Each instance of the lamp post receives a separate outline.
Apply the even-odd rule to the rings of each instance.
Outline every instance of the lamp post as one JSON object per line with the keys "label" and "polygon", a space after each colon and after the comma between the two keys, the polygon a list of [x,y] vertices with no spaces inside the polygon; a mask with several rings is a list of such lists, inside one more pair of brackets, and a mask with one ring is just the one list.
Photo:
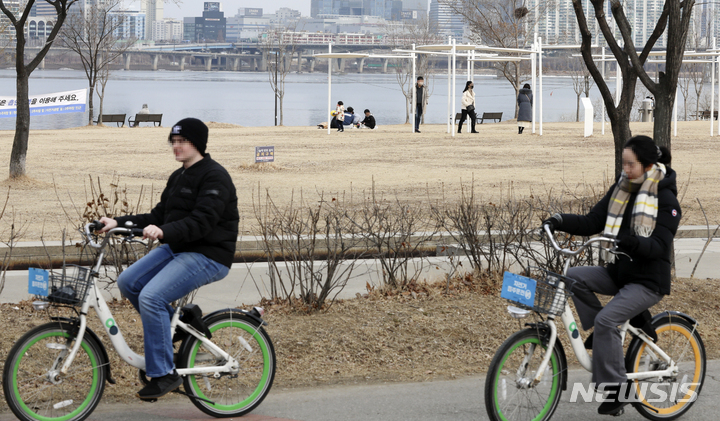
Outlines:
{"label": "lamp post", "polygon": [[276,59],[275,60],[275,73],[274,77],[275,95],[275,126],[278,126],[278,88],[277,84],[278,78],[278,60],[279,52],[278,50],[275,54]]}

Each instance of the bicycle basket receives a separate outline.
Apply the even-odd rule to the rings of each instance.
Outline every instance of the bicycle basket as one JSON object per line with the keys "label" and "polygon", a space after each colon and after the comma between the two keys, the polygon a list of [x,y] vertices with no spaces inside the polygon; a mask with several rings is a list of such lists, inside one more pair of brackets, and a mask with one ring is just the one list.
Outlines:
{"label": "bicycle basket", "polygon": [[[507,299],[522,308],[528,309],[540,313],[544,313],[559,316],[564,312],[567,300],[572,294],[570,291],[575,281],[572,279],[559,274],[554,273],[544,269],[539,269],[540,272],[534,278],[530,278],[506,272],[504,279],[501,297]],[[565,284],[563,290],[558,290],[558,286],[561,281]]]}
{"label": "bicycle basket", "polygon": [[49,277],[48,294],[47,301],[56,304],[76,306],[81,306],[85,298],[90,282],[89,275],[90,269],[75,265],[65,265],[60,273],[51,273]]}

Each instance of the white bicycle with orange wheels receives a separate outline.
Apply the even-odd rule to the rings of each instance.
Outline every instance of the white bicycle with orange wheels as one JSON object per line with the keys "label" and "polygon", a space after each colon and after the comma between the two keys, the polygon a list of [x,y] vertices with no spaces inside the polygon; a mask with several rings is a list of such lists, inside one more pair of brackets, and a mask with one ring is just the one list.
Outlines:
{"label": "white bicycle with orange wheels", "polygon": [[[542,316],[539,322],[526,324],[527,328],[513,334],[501,345],[491,362],[485,384],[485,404],[490,420],[550,420],[559,403],[562,391],[567,389],[567,362],[564,348],[557,337],[556,317],[559,317],[575,354],[582,367],[591,372],[591,358],[584,346],[568,301],[573,281],[565,276],[572,260],[595,242],[614,241],[603,237],[592,238],[576,250],[564,249],[559,246],[548,226],[543,226],[544,230],[555,250],[567,258],[562,275],[546,271],[537,279],[506,273],[503,285],[503,297],[515,302],[507,309],[513,317],[520,319],[534,312]],[[665,311],[654,316],[652,322],[659,339],[656,344],[641,329],[633,327],[627,320],[619,329],[624,344],[629,332],[630,340],[625,357],[627,377],[635,397],[631,403],[639,413],[650,420],[673,420],[686,413],[699,398],[706,372],[706,352],[698,329],[698,322],[688,315],[675,311]]]}

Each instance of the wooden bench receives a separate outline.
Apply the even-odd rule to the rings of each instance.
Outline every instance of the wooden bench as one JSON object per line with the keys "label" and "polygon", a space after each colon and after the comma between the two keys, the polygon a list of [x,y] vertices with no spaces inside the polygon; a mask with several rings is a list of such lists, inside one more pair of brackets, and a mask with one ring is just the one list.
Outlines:
{"label": "wooden bench", "polygon": [[500,122],[502,117],[503,112],[483,112],[482,116],[478,118],[478,120],[480,124],[484,123],[484,120],[497,120],[497,122]]}
{"label": "wooden bench", "polygon": [[106,123],[117,123],[117,127],[123,127],[125,122],[126,114],[102,114],[95,123],[97,124]]}
{"label": "wooden bench", "polygon": [[161,125],[162,114],[136,114],[134,120],[129,116],[128,121],[130,127],[137,127],[140,123],[144,122],[149,123],[153,123],[156,127]]}
{"label": "wooden bench", "polygon": [[[709,119],[710,117],[710,111],[708,110],[703,110],[705,111],[701,111],[699,115],[700,119],[705,120]],[[713,115],[715,120],[719,119],[718,118],[718,111],[714,111]]]}

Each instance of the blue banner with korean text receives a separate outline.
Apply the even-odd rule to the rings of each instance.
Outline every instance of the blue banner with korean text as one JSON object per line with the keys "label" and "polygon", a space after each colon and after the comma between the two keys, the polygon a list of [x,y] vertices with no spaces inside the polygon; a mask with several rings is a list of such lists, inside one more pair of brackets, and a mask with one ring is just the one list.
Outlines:
{"label": "blue banner with korean text", "polygon": [[[85,112],[87,99],[87,89],[80,89],[82,90],[69,91],[38,95],[33,95],[29,96],[30,114],[32,116],[66,113]],[[0,96],[0,118],[5,118],[16,117],[17,113],[17,102],[16,97],[8,97]]]}

